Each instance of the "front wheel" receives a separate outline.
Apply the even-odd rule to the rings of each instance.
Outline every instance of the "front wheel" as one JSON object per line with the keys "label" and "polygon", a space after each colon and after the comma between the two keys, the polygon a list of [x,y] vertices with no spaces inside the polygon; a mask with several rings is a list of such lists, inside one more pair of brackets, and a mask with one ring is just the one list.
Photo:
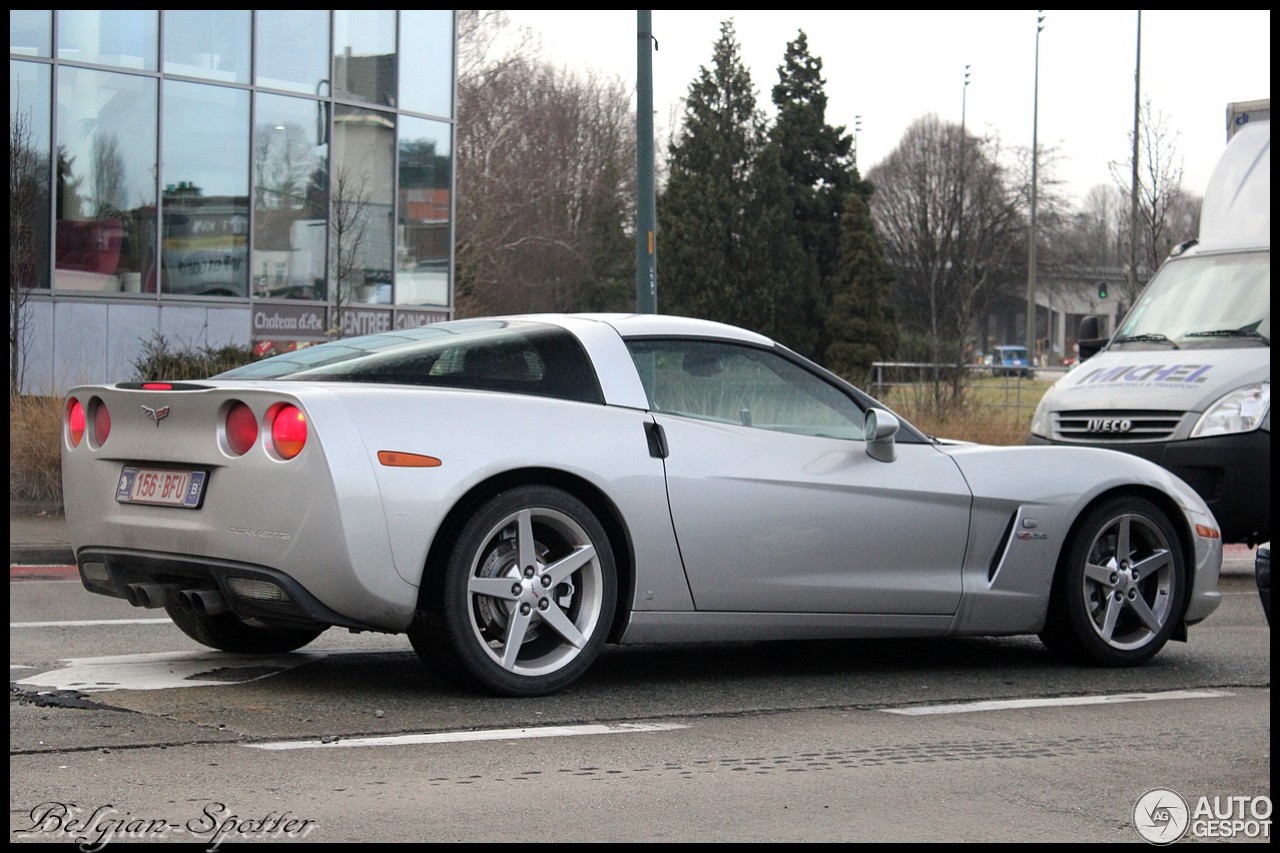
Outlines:
{"label": "front wheel", "polygon": [[479,507],[463,524],[444,565],[427,585],[408,638],[426,665],[451,680],[504,696],[535,696],[556,692],[578,679],[597,657],[607,637],[617,600],[616,568],[608,536],[593,512],[581,501],[559,488],[526,485],[502,492]]}
{"label": "front wheel", "polygon": [[1182,616],[1187,582],[1185,564],[1174,527],[1160,507],[1143,498],[1123,497],[1107,501],[1091,510],[1076,529],[1057,572],[1046,625],[1040,639],[1052,650],[1071,657],[1109,666],[1131,666],[1146,662],[1165,645]]}

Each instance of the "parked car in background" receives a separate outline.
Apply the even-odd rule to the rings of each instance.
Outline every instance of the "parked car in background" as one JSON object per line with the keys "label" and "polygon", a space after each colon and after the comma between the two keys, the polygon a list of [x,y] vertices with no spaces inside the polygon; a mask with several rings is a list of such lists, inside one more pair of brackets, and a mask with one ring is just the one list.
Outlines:
{"label": "parked car in background", "polygon": [[82,583],[89,591],[165,611],[182,631],[206,646],[238,653],[278,653],[302,647],[330,627],[405,634],[424,663],[447,679],[501,695],[536,696],[567,687],[585,674],[606,643],[1035,634],[1064,657],[1110,666],[1140,665],[1216,609],[1222,550],[1215,520],[1200,497],[1166,469],[1133,456],[1089,448],[991,447],[932,439],[855,387],[765,336],[723,324],[680,317],[612,314],[516,316],[453,321],[407,331],[316,345],[198,382],[132,382],[74,387],[67,396],[63,440],[65,511]]}
{"label": "parked car in background", "polygon": [[1026,378],[1034,378],[1034,371],[1029,359],[1026,346],[1018,345],[1001,345],[994,347],[992,373],[996,376],[1016,376]]}

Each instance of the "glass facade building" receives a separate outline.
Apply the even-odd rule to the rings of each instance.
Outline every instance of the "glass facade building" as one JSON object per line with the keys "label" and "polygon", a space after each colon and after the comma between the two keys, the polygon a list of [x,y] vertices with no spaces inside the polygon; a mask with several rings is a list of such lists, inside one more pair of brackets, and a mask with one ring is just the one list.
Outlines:
{"label": "glass facade building", "polygon": [[143,342],[158,333],[179,347],[250,343],[264,352],[327,338],[444,320],[452,314],[455,22],[452,10],[10,10],[11,286],[25,291],[25,388],[58,392],[78,382],[126,380]]}

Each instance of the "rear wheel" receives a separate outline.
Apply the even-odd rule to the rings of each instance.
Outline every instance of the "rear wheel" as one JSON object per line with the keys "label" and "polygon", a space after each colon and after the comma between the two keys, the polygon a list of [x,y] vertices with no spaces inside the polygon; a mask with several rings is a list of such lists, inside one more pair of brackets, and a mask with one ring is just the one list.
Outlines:
{"label": "rear wheel", "polygon": [[187,610],[175,605],[168,605],[164,609],[176,626],[196,642],[221,651],[240,654],[279,654],[293,651],[310,643],[324,631],[325,627],[303,628],[257,625],[245,622],[229,612],[212,615]]}
{"label": "rear wheel", "polygon": [[1049,648],[1067,656],[1109,666],[1132,666],[1149,660],[1165,645],[1183,614],[1187,571],[1174,527],[1160,507],[1141,497],[1113,498],[1090,511],[1075,532],[1057,573],[1046,626],[1040,638]]}
{"label": "rear wheel", "polygon": [[428,666],[448,679],[507,697],[545,695],[569,686],[589,668],[604,644],[616,606],[617,586],[615,566],[609,540],[600,522],[584,503],[561,489],[527,485],[502,492],[484,504],[464,523],[439,577],[427,586],[409,637],[417,653]]}

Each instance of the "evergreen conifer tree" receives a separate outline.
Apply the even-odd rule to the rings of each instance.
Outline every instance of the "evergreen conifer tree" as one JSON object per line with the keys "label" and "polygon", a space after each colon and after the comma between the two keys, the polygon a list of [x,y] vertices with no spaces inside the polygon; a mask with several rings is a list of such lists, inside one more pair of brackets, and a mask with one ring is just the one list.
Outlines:
{"label": "evergreen conifer tree", "polygon": [[852,156],[852,139],[843,126],[833,128],[826,120],[827,99],[821,59],[810,55],[806,34],[801,30],[795,40],[789,41],[771,98],[778,114],[769,136],[787,180],[784,197],[776,201],[789,207],[789,227],[809,260],[805,266],[775,269],[777,285],[787,290],[783,298],[799,302],[802,308],[795,314],[799,326],[793,331],[780,331],[778,337],[810,341],[801,351],[813,357],[822,357],[830,343],[825,322],[843,282],[838,274],[841,236],[841,217],[849,192],[859,192],[865,201],[871,189],[860,180]]}
{"label": "evergreen conifer tree", "polygon": [[714,47],[711,67],[703,66],[688,92],[680,135],[670,144],[668,180],[658,204],[658,311],[737,323],[745,321],[748,307],[747,259],[745,249],[750,188],[747,180],[762,144],[764,120],[758,109],[749,71],[744,64],[732,21],[725,21]]}
{"label": "evergreen conifer tree", "polygon": [[892,357],[897,344],[897,332],[891,310],[887,307],[893,276],[875,232],[868,205],[860,193],[852,192],[846,197],[842,216],[838,278],[843,287],[836,293],[826,324],[827,337],[831,341],[825,352],[825,365],[856,384],[867,385],[872,362]]}

